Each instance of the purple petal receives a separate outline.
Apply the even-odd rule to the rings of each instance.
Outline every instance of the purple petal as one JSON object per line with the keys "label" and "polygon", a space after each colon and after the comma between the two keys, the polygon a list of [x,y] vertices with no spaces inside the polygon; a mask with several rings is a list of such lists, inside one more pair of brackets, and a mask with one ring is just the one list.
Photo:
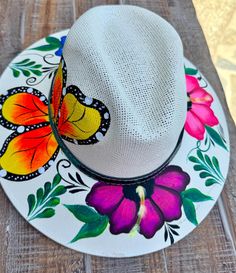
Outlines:
{"label": "purple petal", "polygon": [[155,183],[156,185],[160,185],[168,188],[173,189],[179,192],[183,191],[189,183],[190,182],[190,178],[188,174],[181,169],[180,167],[176,166],[169,166],[159,175],[155,178]]}
{"label": "purple petal", "polygon": [[154,191],[151,197],[152,199],[159,208],[164,216],[164,220],[169,221],[176,220],[180,218],[181,216],[181,206],[182,204],[180,195],[176,191],[160,186],[154,186]]}
{"label": "purple petal", "polygon": [[99,213],[104,214],[108,214],[112,212],[117,206],[120,201],[121,201],[123,197],[123,193],[122,186],[116,185],[109,185],[103,182],[97,182],[92,188],[90,192],[87,196],[86,198],[86,202],[89,206],[93,206]]}
{"label": "purple petal", "polygon": [[135,202],[131,200],[124,198],[123,200],[118,207],[112,214],[110,218],[110,232],[114,234],[125,233],[129,233],[135,224],[137,220],[137,206]]}
{"label": "purple petal", "polygon": [[158,230],[162,227],[164,223],[163,216],[159,208],[153,203],[148,199],[146,199],[145,202],[145,208],[146,210],[144,215],[140,223],[140,234],[142,234],[147,238],[152,238]]}

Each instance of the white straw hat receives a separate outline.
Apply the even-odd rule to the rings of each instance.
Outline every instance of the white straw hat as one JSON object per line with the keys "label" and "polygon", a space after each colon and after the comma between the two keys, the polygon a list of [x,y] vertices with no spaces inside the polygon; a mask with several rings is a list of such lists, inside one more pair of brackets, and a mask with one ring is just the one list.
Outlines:
{"label": "white straw hat", "polygon": [[[105,122],[107,118],[109,124],[105,127],[101,123],[97,132],[93,132],[96,144],[92,145],[94,141],[88,142],[84,145],[76,145],[65,140],[64,144],[78,160],[88,168],[102,175],[121,178],[132,178],[145,175],[152,172],[164,163],[171,155],[175,149],[186,119],[187,105],[187,98],[185,88],[184,63],[182,43],[177,33],[170,24],[155,14],[144,9],[131,6],[124,6],[117,8],[117,6],[106,6],[93,9],[81,16],[71,29],[68,35],[63,54],[64,59],[63,66],[67,68],[67,79],[64,89],[72,85],[76,86],[75,90],[79,88],[85,96],[84,103],[88,107],[96,108],[93,99],[101,101],[106,107],[106,111],[102,110]],[[54,92],[58,92],[57,88]]]}
{"label": "white straw hat", "polygon": [[[80,251],[103,256],[130,256],[139,255],[163,248],[185,236],[205,217],[214,204],[222,189],[227,173],[229,161],[228,132],[223,112],[215,93],[200,73],[183,55],[183,47],[179,36],[171,25],[153,12],[134,6],[123,5],[119,6],[101,6],[89,10],[78,19],[70,30],[51,35],[33,45],[18,56],[7,68],[0,79],[1,92],[0,99],[0,121],[2,133],[0,139],[0,174],[3,187],[9,197],[23,216],[45,234],[63,244]],[[56,224],[58,231],[53,230]]]}

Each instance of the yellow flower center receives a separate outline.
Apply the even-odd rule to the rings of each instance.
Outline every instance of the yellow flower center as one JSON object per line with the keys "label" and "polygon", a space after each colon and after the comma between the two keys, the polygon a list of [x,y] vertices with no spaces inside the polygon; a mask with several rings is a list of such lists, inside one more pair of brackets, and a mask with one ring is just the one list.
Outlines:
{"label": "yellow flower center", "polygon": [[146,212],[145,201],[146,191],[144,187],[142,186],[138,186],[136,189],[136,193],[137,193],[140,199],[140,205],[138,213],[138,217],[137,221],[135,225],[132,229],[130,233],[131,236],[135,236],[138,231],[139,231],[139,227],[142,219],[144,216]]}

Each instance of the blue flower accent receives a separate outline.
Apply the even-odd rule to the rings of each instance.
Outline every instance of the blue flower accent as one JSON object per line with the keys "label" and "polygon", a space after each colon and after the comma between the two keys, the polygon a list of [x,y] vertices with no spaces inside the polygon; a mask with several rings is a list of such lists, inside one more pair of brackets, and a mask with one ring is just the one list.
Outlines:
{"label": "blue flower accent", "polygon": [[60,39],[60,47],[59,48],[55,53],[56,56],[62,56],[62,52],[66,39],[67,36],[62,36]]}

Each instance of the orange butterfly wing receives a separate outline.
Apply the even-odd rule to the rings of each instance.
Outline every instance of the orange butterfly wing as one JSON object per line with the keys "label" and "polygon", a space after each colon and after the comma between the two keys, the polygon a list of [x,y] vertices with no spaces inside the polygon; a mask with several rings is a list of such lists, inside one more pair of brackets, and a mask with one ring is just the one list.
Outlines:
{"label": "orange butterfly wing", "polygon": [[42,100],[46,100],[45,96],[41,96],[41,100],[38,96],[28,93],[18,93],[10,96],[4,103],[2,110],[2,115],[4,119],[10,123],[17,125],[32,125],[44,122],[48,122],[48,111],[47,106]]}
{"label": "orange butterfly wing", "polygon": [[18,175],[27,176],[34,173],[38,172],[39,174],[44,172],[48,166],[46,168],[45,164],[52,158],[56,151],[58,147],[57,143],[53,134],[52,133],[50,125],[43,127],[17,135],[13,135],[8,139],[9,143],[6,147],[2,146],[4,151],[0,159],[1,168],[10,173]]}
{"label": "orange butterfly wing", "polygon": [[49,168],[52,162],[58,154],[59,149],[51,128],[49,122],[47,100],[43,94],[35,89],[24,87],[18,87],[8,91],[8,95],[0,97],[0,103],[3,107],[0,111],[0,124],[7,128],[15,131],[6,139],[0,152],[0,167],[2,176],[7,179],[18,181],[30,179],[42,173]]}

